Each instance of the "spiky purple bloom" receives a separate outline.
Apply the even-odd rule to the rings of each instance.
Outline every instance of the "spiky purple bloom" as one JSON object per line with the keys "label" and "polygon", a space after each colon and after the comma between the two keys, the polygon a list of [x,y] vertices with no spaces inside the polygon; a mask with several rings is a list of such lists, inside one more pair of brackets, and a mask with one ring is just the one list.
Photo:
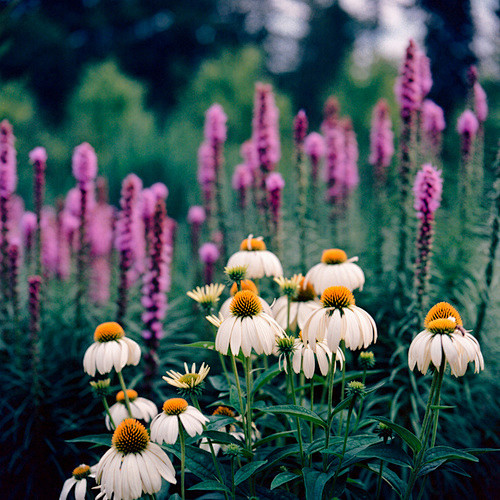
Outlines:
{"label": "spiky purple bloom", "polygon": [[221,105],[216,103],[214,104],[207,110],[205,119],[204,134],[205,139],[211,144],[216,144],[221,145],[226,141],[227,135],[227,126],[226,128],[227,117]]}
{"label": "spiky purple bloom", "polygon": [[59,213],[57,229],[57,240],[58,244],[56,274],[58,278],[65,281],[69,279],[71,272],[71,251],[74,246],[73,243],[77,240],[76,236],[78,232],[79,224],[79,219],[70,212],[66,208]]}
{"label": "spiky purple bloom", "polygon": [[423,51],[419,51],[418,60],[419,71],[419,75],[418,79],[420,87],[420,99],[423,101],[430,91],[432,87],[433,83],[431,71],[430,66],[430,61]]}
{"label": "spiky purple bloom", "polygon": [[342,127],[338,125],[323,128],[325,136],[326,155],[325,160],[324,179],[327,185],[327,201],[332,205],[342,197],[342,185],[345,162],[345,142],[344,133]]}
{"label": "spiky purple bloom", "polygon": [[307,134],[308,126],[308,121],[307,116],[304,110],[300,110],[294,119],[293,126],[294,138],[294,142],[296,147],[302,148]]}
{"label": "spiky purple bloom", "polygon": [[357,163],[359,158],[359,153],[356,135],[353,128],[351,119],[348,117],[342,119],[341,123],[344,133],[344,145],[345,149],[344,162],[344,170],[343,183],[345,196],[349,195],[359,183],[359,176]]}
{"label": "spiky purple bloom", "polygon": [[58,265],[58,243],[57,234],[56,213],[52,207],[46,206],[42,208],[41,215],[41,262],[44,275],[49,276],[56,274]]}
{"label": "spiky purple bloom", "polygon": [[163,200],[165,203],[167,199],[169,194],[169,191],[167,187],[164,183],[160,182],[155,182],[157,183],[152,184],[150,188],[158,200]]}
{"label": "spiky purple bloom", "polygon": [[253,177],[252,173],[247,164],[244,163],[236,166],[232,178],[232,186],[234,190],[238,192],[238,200],[240,208],[243,209],[247,206],[247,193],[248,189],[252,186],[253,181]]}
{"label": "spiky purple bloom", "polygon": [[204,265],[204,270],[205,282],[208,284],[213,281],[214,271],[214,265],[219,258],[220,254],[218,247],[213,243],[207,242],[202,245],[199,249],[199,256],[200,260]]}
{"label": "spiky purple bloom", "polygon": [[305,139],[304,145],[304,149],[306,154],[309,158],[311,166],[311,176],[314,184],[316,184],[319,176],[319,168],[321,159],[325,157],[325,143],[324,139],[322,135],[316,132],[311,132]]}
{"label": "spiky purple bloom", "polygon": [[266,188],[268,195],[268,202],[271,212],[274,229],[275,231],[279,229],[281,216],[282,196],[282,192],[285,185],[285,182],[281,174],[277,172],[271,172],[266,179]]}
{"label": "spiky purple bloom", "polygon": [[19,320],[19,293],[18,286],[19,280],[20,254],[21,242],[18,237],[13,237],[10,241],[8,247],[9,272],[10,282],[10,296],[13,308],[15,320]]}
{"label": "spiky purple bloom", "polygon": [[417,240],[417,255],[415,271],[415,287],[418,306],[421,313],[425,309],[426,303],[426,293],[429,274],[430,255],[432,247],[433,230],[434,220],[434,214],[439,207],[441,202],[442,187],[443,181],[441,175],[441,171],[436,170],[431,164],[424,164],[416,176],[414,187],[415,200],[414,205],[419,222]]}
{"label": "spiky purple bloom", "polygon": [[442,133],[446,125],[442,108],[429,99],[423,101],[422,110],[422,118],[421,125],[425,143],[430,147],[433,154],[436,158],[438,156],[441,147]]}
{"label": "spiky purple bloom", "polygon": [[213,209],[213,204],[215,196],[215,190],[216,174],[214,160],[211,148],[207,142],[203,142],[200,146],[198,152],[198,174],[197,178],[203,195],[204,207],[207,216],[211,216]]}
{"label": "spiky purple bloom", "polygon": [[85,142],[74,148],[72,160],[72,167],[73,175],[80,185],[94,181],[97,175],[97,157],[94,148],[88,143]]}
{"label": "spiky purple bloom", "polygon": [[383,183],[386,177],[386,170],[390,165],[394,152],[394,135],[392,129],[392,124],[389,107],[385,99],[380,99],[374,108],[372,116],[372,124],[370,134],[370,153],[369,162],[374,167],[375,177],[379,183]]}
{"label": "spiky purple bloom", "polygon": [[473,143],[479,128],[479,121],[471,110],[467,109],[459,116],[457,123],[457,130],[461,137],[461,149],[463,160],[464,162],[468,162],[472,153]]}
{"label": "spiky purple bloom", "polygon": [[407,119],[412,113],[418,109],[421,101],[421,86],[419,77],[420,69],[420,52],[416,43],[411,39],[405,53],[405,57],[400,72],[400,74],[396,82],[395,90],[396,98],[400,107],[400,114],[403,120]]}
{"label": "spiky purple bloom", "polygon": [[337,98],[334,96],[330,96],[326,101],[324,106],[323,113],[323,121],[321,125],[321,131],[325,136],[328,129],[336,126],[338,122],[340,110],[340,105]]}
{"label": "spiky purple bloom", "polygon": [[32,387],[35,399],[34,403],[37,407],[40,394],[39,367],[40,361],[39,338],[40,330],[40,306],[41,276],[28,276],[28,302],[29,324],[29,346],[32,376]]}
{"label": "spiky purple bloom", "polygon": [[41,243],[40,227],[41,212],[44,201],[45,189],[45,175],[47,156],[45,148],[41,147],[37,147],[29,153],[29,157],[34,169],[34,183],[33,187],[34,197],[34,202],[37,225],[36,237],[37,251],[36,259],[37,265],[37,271],[40,272],[41,260],[40,261]]}
{"label": "spiky purple bloom", "polygon": [[476,117],[480,123],[484,123],[486,121],[488,114],[488,108],[487,97],[486,93],[481,85],[477,81],[473,86],[474,109]]}
{"label": "spiky purple bloom", "polygon": [[15,139],[11,125],[7,120],[3,120],[0,124],[0,197],[7,199],[15,190],[17,185],[17,166],[16,151],[14,145]]}
{"label": "spiky purple bloom", "polygon": [[23,238],[23,243],[27,253],[30,257],[34,242],[35,233],[37,226],[37,218],[35,213],[29,211],[24,213],[21,219],[21,231]]}
{"label": "spiky purple bloom", "polygon": [[201,226],[205,222],[206,218],[205,211],[202,206],[194,205],[189,208],[187,216],[187,220],[190,225],[194,225]]}
{"label": "spiky purple bloom", "polygon": [[240,150],[240,154],[252,175],[254,183],[257,178],[257,174],[259,169],[259,163],[257,151],[255,145],[251,139],[249,139],[242,144]]}
{"label": "spiky purple bloom", "polygon": [[128,303],[128,290],[136,277],[136,271],[144,256],[144,229],[142,224],[141,215],[140,199],[142,190],[142,181],[134,174],[129,174],[122,182],[120,205],[121,209],[118,216],[115,245],[119,253],[119,263],[120,273],[119,284],[118,313],[117,320],[120,324],[125,316]]}

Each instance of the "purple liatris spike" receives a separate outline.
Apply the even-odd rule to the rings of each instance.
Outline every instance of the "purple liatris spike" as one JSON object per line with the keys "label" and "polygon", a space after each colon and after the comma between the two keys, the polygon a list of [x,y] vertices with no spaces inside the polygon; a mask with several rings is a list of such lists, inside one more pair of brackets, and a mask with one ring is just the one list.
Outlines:
{"label": "purple liatris spike", "polygon": [[213,104],[207,111],[205,121],[204,136],[207,141],[212,144],[222,144],[226,141],[227,133],[226,123],[227,121],[227,117],[221,105],[219,104]]}
{"label": "purple liatris spike", "polygon": [[277,172],[273,172],[267,177],[266,182],[266,189],[268,193],[268,201],[270,209],[272,216],[273,225],[275,230],[279,228],[280,224],[282,200],[282,192],[285,185],[285,182],[281,174]]}
{"label": "purple liatris spike", "polygon": [[431,149],[434,155],[437,156],[441,147],[442,133],[446,125],[442,108],[429,99],[423,101],[422,110],[422,120],[421,124],[424,141]]}
{"label": "purple liatris spike", "polygon": [[252,175],[253,181],[254,183],[257,178],[257,173],[259,169],[259,162],[257,152],[255,145],[251,139],[249,139],[242,144],[240,150],[240,154]]}
{"label": "purple liatris spike", "polygon": [[325,142],[322,135],[316,132],[311,132],[306,138],[304,144],[305,153],[309,158],[311,166],[311,176],[314,184],[316,184],[319,176],[320,161],[325,155]]}
{"label": "purple liatris spike", "polygon": [[216,174],[214,160],[210,146],[207,142],[203,142],[200,146],[198,152],[198,180],[203,196],[204,204],[204,208],[207,215],[211,215],[213,211],[213,203],[215,191]]}
{"label": "purple liatris spike", "polygon": [[57,238],[58,245],[57,252],[57,260],[56,271],[58,278],[65,281],[69,279],[71,272],[71,250],[77,245],[72,245],[78,240],[76,237],[80,222],[78,218],[73,215],[70,211],[65,208],[59,215],[58,219]]}
{"label": "purple liatris spike", "polygon": [[386,170],[390,165],[394,152],[394,135],[392,129],[392,124],[389,107],[385,99],[380,99],[377,103],[373,111],[372,120],[372,124],[370,134],[370,153],[369,162],[374,167],[375,177],[380,184],[384,182],[386,177]]}
{"label": "purple liatris spike", "polygon": [[240,208],[243,209],[247,206],[247,191],[251,186],[253,181],[253,177],[252,172],[246,163],[237,166],[236,167],[232,177],[232,186],[234,190],[238,192],[238,200]]}
{"label": "purple liatris spike", "polygon": [[477,81],[473,86],[474,109],[476,117],[480,123],[484,123],[486,121],[488,114],[488,108],[487,97],[486,93],[481,85]]}
{"label": "purple liatris spike", "polygon": [[41,217],[41,259],[44,275],[55,275],[57,271],[58,257],[58,245],[57,234],[56,215],[53,208],[46,206],[42,208]]}
{"label": "purple liatris spike", "polygon": [[138,274],[133,271],[138,269],[145,252],[144,233],[140,203],[140,199],[142,190],[142,181],[134,174],[130,174],[122,181],[122,186],[120,202],[120,211],[118,217],[116,228],[116,237],[115,244],[119,254],[119,265],[120,271],[119,286],[118,309],[117,321],[121,323],[125,316],[128,303],[128,290]]}
{"label": "purple liatris spike", "polygon": [[97,175],[97,157],[93,147],[85,142],[75,148],[74,151],[72,161],[72,167],[73,175],[80,185],[94,181]]}
{"label": "purple liatris spike", "polygon": [[21,219],[21,231],[23,238],[23,243],[29,258],[33,247],[35,234],[37,226],[37,219],[35,213],[29,211],[24,213]]}
{"label": "purple liatris spike", "polygon": [[344,174],[343,183],[346,196],[350,194],[359,183],[359,176],[357,163],[359,158],[359,153],[356,135],[353,128],[351,119],[348,117],[342,119],[341,123],[344,133],[344,145],[345,149],[344,160]]}
{"label": "purple liatris spike", "polygon": [[416,176],[414,187],[415,200],[414,205],[419,222],[417,240],[417,255],[415,271],[415,287],[418,310],[422,313],[426,308],[426,297],[427,285],[429,277],[429,268],[433,234],[434,214],[439,207],[441,202],[442,186],[443,182],[440,171],[436,170],[431,164],[424,164]]}
{"label": "purple liatris spike", "polygon": [[12,303],[14,315],[14,320],[19,321],[19,298],[18,283],[19,279],[20,257],[21,241],[16,237],[12,237],[9,243],[8,249],[10,286],[10,296]]}
{"label": "purple liatris spike", "polygon": [[305,140],[307,134],[308,126],[308,120],[306,114],[304,110],[300,110],[294,119],[293,125],[294,137],[295,146],[301,148]]}
{"label": "purple liatris spike", "polygon": [[327,201],[331,204],[333,204],[342,197],[342,184],[344,172],[345,160],[345,142],[343,129],[338,124],[330,127],[324,127],[326,152],[325,160],[324,179],[327,185]]}
{"label": "purple liatris spike", "polygon": [[6,120],[3,120],[0,124],[0,197],[7,198],[15,191],[17,183],[17,166],[16,151],[14,146],[15,138],[13,133],[11,124]]}
{"label": "purple liatris spike", "polygon": [[464,162],[468,162],[472,153],[473,143],[479,128],[479,123],[475,115],[471,110],[467,109],[459,116],[457,123],[457,130],[461,137],[461,148],[463,160]]}
{"label": "purple liatris spike", "polygon": [[399,104],[401,117],[405,119],[412,113],[418,109],[421,99],[421,90],[419,78],[419,50],[417,44],[412,40],[410,40],[399,76],[396,82],[395,92],[397,100]]}
{"label": "purple liatris spike", "polygon": [[423,100],[429,93],[432,87],[433,83],[431,71],[430,66],[430,60],[423,52],[419,50],[418,53],[418,67],[419,75],[418,80],[420,88],[420,99]]}
{"label": "purple liatris spike", "polygon": [[213,281],[214,271],[214,265],[217,261],[219,259],[220,253],[217,246],[213,243],[207,242],[202,245],[199,249],[199,256],[200,260],[204,265],[204,272],[205,282],[208,284]]}

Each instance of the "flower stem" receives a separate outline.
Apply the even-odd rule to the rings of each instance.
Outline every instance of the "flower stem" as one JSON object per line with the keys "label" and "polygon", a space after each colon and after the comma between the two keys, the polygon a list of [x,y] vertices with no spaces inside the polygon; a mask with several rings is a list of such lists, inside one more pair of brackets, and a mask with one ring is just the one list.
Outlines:
{"label": "flower stem", "polygon": [[[361,416],[363,406],[364,398],[360,401],[355,424],[354,429],[357,430]],[[365,367],[364,366],[363,370],[362,383],[364,387],[365,385],[367,368]]]}
{"label": "flower stem", "polygon": [[131,409],[130,405],[130,401],[127,393],[127,389],[121,371],[116,373],[118,374],[117,375],[122,389],[124,393],[124,395],[125,405],[130,418],[133,418]]}
{"label": "flower stem", "polygon": [[[345,374],[346,370],[345,351],[345,342],[343,339],[340,343],[340,347],[344,356],[344,361],[342,365],[342,372],[341,393],[340,402],[344,401],[345,395]],[[343,420],[343,411],[341,411],[339,417],[339,423],[338,434],[340,435],[342,430]]]}
{"label": "flower stem", "polygon": [[246,419],[247,429],[249,444],[249,451],[251,451],[251,445],[252,423],[252,399],[251,395],[252,387],[252,376],[251,372],[252,368],[252,364],[251,357],[245,357],[245,374],[246,384],[247,398]]}
{"label": "flower stem", "polygon": [[336,481],[340,472],[344,457],[345,454],[348,437],[351,417],[355,402],[357,398],[354,396],[351,401],[349,406],[347,419],[345,432],[343,445],[342,452],[336,472],[333,480],[332,491],[334,491],[335,487]]}
{"label": "flower stem", "polygon": [[[325,430],[325,450],[329,447],[330,433],[331,424],[333,416],[332,414],[333,398],[333,385],[335,368],[336,358],[336,352],[332,358],[327,378],[328,409],[327,426]],[[327,456],[326,453],[323,457],[323,467],[326,472],[327,460]]]}
{"label": "flower stem", "polygon": [[[310,381],[310,407],[311,411],[314,411],[314,385],[313,376]],[[312,443],[314,439],[314,426],[313,422],[310,422],[310,442]],[[309,458],[310,463],[310,467],[312,464],[312,459],[311,454]]]}
{"label": "flower stem", "polygon": [[184,430],[181,423],[178,417],[179,423],[179,432],[181,451],[181,496],[182,500],[185,500],[185,468],[186,448],[185,441]]}
{"label": "flower stem", "polygon": [[102,399],[103,405],[108,416],[113,429],[116,429],[116,425],[110,412],[110,409],[105,396],[102,396]]}
{"label": "flower stem", "polygon": [[[439,371],[435,371],[432,385],[434,385],[434,394],[430,393],[426,409],[426,413],[424,417],[424,421],[420,435],[420,439],[422,443],[422,447],[417,455],[415,461],[415,465],[412,469],[403,500],[408,500],[410,497],[418,475],[426,449],[431,429],[431,414],[433,401],[439,401],[440,397],[440,392],[444,374],[446,363],[443,355],[443,360],[439,369]],[[431,385],[431,392],[433,389]]]}
{"label": "flower stem", "polygon": [[376,500],[378,500],[380,497],[383,474],[384,462],[383,460],[380,460],[380,465],[378,478],[376,492]]}
{"label": "flower stem", "polygon": [[234,476],[235,474],[234,459],[235,461],[234,456],[231,456],[231,496],[233,500],[237,499],[236,498],[235,493],[235,487]]}
{"label": "flower stem", "polygon": [[[288,371],[288,375],[290,382],[290,392],[291,390],[293,404],[296,406],[297,402],[295,391],[293,376],[293,370],[291,369],[292,365],[290,361],[290,355],[288,354],[286,355]],[[297,437],[299,445],[301,461],[302,467],[304,467],[304,460],[303,443],[301,431],[300,421],[298,417],[295,417],[297,430]]]}
{"label": "flower stem", "polygon": [[[243,403],[242,392],[238,372],[235,357],[231,352],[231,358],[232,366],[235,378],[238,395],[239,401],[240,410],[240,414],[244,420],[245,414]],[[243,425],[245,437],[246,446],[249,450],[250,446],[249,441],[249,437],[247,434],[247,427],[243,419]]]}

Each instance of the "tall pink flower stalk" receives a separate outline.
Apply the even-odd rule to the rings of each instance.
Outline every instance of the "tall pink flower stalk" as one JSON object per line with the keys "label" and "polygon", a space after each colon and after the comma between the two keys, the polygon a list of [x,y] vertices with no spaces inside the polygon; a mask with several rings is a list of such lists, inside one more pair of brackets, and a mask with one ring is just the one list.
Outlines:
{"label": "tall pink flower stalk", "polygon": [[107,187],[105,179],[101,177],[97,179],[97,188],[98,195],[97,202],[91,214],[89,228],[90,254],[91,258],[89,292],[90,298],[96,305],[104,305],[108,302],[110,295],[110,288],[111,272],[110,261],[113,244],[115,213],[114,208],[107,203]]}
{"label": "tall pink flower stalk", "polygon": [[144,240],[143,233],[144,231],[141,218],[141,208],[140,203],[142,188],[142,181],[134,174],[129,174],[122,182],[120,205],[121,209],[119,213],[117,222],[116,239],[115,243],[119,253],[119,278],[117,322],[122,324],[126,314],[128,305],[128,292],[130,287],[133,283],[135,275],[134,266],[144,255]]}
{"label": "tall pink flower stalk", "polygon": [[215,264],[219,258],[220,254],[219,250],[216,244],[210,242],[206,242],[199,249],[199,257],[204,266],[204,279],[206,284],[209,284],[213,282],[215,270]]}
{"label": "tall pink flower stalk", "polygon": [[30,357],[31,365],[31,385],[34,398],[34,407],[38,407],[41,394],[41,387],[39,374],[40,358],[39,336],[41,328],[40,321],[40,293],[42,280],[40,276],[28,276],[28,296],[29,328]]}
{"label": "tall pink flower stalk", "polygon": [[282,194],[285,184],[283,177],[277,172],[271,172],[266,180],[266,188],[268,195],[268,201],[271,217],[272,238],[277,249],[278,256],[282,258],[283,249],[282,246]]}
{"label": "tall pink flower stalk", "polygon": [[424,150],[429,152],[434,162],[438,162],[441,153],[442,133],[446,125],[442,108],[429,99],[425,99],[422,105],[422,114],[421,127]]}
{"label": "tall pink flower stalk", "polygon": [[327,126],[323,125],[323,132],[325,139],[325,147],[326,153],[325,160],[324,179],[326,183],[327,190],[326,195],[327,202],[332,206],[331,217],[334,218],[338,213],[338,206],[342,198],[342,185],[344,173],[345,161],[345,143],[344,132],[337,120]]}
{"label": "tall pink flower stalk", "polygon": [[359,152],[357,138],[350,117],[346,117],[341,120],[341,123],[344,134],[344,145],[345,149],[344,162],[343,191],[343,197],[346,203],[352,193],[359,183],[359,177],[358,166]]}
{"label": "tall pink flower stalk", "polygon": [[243,163],[236,166],[232,178],[232,188],[237,192],[238,196],[238,204],[241,211],[244,212],[247,206],[248,202],[248,191],[251,187],[253,182],[253,177],[252,173],[247,164]]}
{"label": "tall pink flower stalk", "polygon": [[463,164],[469,164],[473,153],[474,141],[479,128],[479,123],[476,116],[471,110],[467,109],[459,116],[457,123],[457,130],[460,135],[461,141],[461,152]]}
{"label": "tall pink flower stalk", "polygon": [[90,144],[83,143],[75,148],[72,160],[72,166],[73,174],[77,182],[80,195],[80,209],[79,244],[77,260],[76,276],[77,282],[76,309],[76,320],[77,326],[81,326],[83,302],[86,286],[86,281],[85,270],[87,266],[87,246],[88,242],[89,202],[90,192],[94,190],[94,181],[97,175],[97,157],[94,150]]}
{"label": "tall pink flower stalk", "polygon": [[147,390],[151,390],[151,382],[156,375],[158,363],[158,351],[160,339],[164,336],[163,323],[167,309],[167,294],[170,284],[170,266],[168,260],[169,250],[165,248],[170,244],[167,233],[168,227],[166,223],[166,210],[164,201],[160,198],[155,205],[150,236],[151,240],[149,250],[147,270],[143,277],[142,297],[141,301],[144,308],[142,316],[144,327],[142,334],[147,347],[145,358],[146,365],[145,380]]}
{"label": "tall pink flower stalk", "polygon": [[41,236],[40,231],[41,211],[44,203],[45,189],[45,175],[47,156],[45,148],[41,147],[37,147],[29,153],[29,157],[34,169],[34,183],[33,187],[34,199],[34,204],[37,223],[36,235],[35,239],[36,245],[36,270],[37,274],[41,274]]}
{"label": "tall pink flower stalk", "polygon": [[19,291],[18,287],[19,283],[20,258],[21,242],[18,237],[14,237],[9,241],[8,250],[9,265],[10,289],[10,297],[12,304],[14,321],[19,322],[20,318],[19,303]]}
{"label": "tall pink flower stalk", "polygon": [[196,262],[198,249],[200,245],[201,237],[201,233],[202,227],[206,219],[206,215],[205,211],[203,207],[198,205],[194,205],[189,208],[187,216],[187,220],[190,227],[191,253],[192,258],[192,262]]}
{"label": "tall pink flower stalk", "polygon": [[269,219],[266,188],[266,181],[267,177],[275,168],[281,157],[281,150],[279,132],[279,111],[276,105],[272,87],[271,84],[257,83],[255,87],[253,119],[252,124],[252,142],[255,148],[259,167],[257,174],[258,195],[257,200],[264,222],[267,231],[269,231]]}
{"label": "tall pink flower stalk", "polygon": [[380,99],[377,103],[373,111],[372,118],[372,122],[370,134],[370,153],[369,162],[374,168],[374,177],[379,188],[384,185],[387,177],[387,170],[391,163],[394,152],[394,136],[392,128],[392,124],[389,107],[385,99]]}
{"label": "tall pink flower stalk", "polygon": [[417,256],[415,268],[415,289],[417,305],[417,309],[422,315],[427,306],[427,288],[429,277],[430,259],[434,229],[434,214],[439,207],[441,202],[442,187],[443,181],[441,175],[441,171],[436,170],[431,164],[427,163],[422,166],[421,170],[417,173],[414,186],[414,193],[415,197],[414,206],[419,223],[417,237]]}
{"label": "tall pink flower stalk", "polygon": [[45,280],[50,276],[54,276],[57,272],[58,266],[58,259],[59,251],[58,246],[57,231],[56,214],[54,208],[49,206],[43,206],[41,213],[41,262]]}
{"label": "tall pink flower stalk", "polygon": [[[298,199],[296,206],[296,214],[298,218],[299,232],[299,241],[300,271],[306,273],[306,241],[307,243],[306,232],[307,198],[308,180],[307,169],[305,155],[305,141],[309,125],[307,116],[304,110],[300,110],[296,116],[293,123],[293,132],[295,156],[295,166],[297,183]],[[276,233],[279,244],[277,249],[282,252],[281,243],[281,224],[278,217],[278,227],[274,221],[275,228],[279,230]],[[266,184],[269,193],[269,177]],[[278,196],[281,197],[281,191],[284,185],[284,181]],[[275,181],[270,184],[280,184]],[[273,222],[275,218],[273,214]]]}
{"label": "tall pink flower stalk", "polygon": [[28,266],[30,266],[33,255],[33,250],[35,239],[35,235],[37,228],[37,215],[33,212],[27,211],[22,216],[20,225],[21,227],[21,231],[25,252],[25,256]]}
{"label": "tall pink flower stalk", "polygon": [[419,49],[414,41],[410,40],[396,85],[396,97],[400,107],[401,127],[399,146],[400,153],[399,164],[400,204],[399,239],[398,274],[403,278],[407,259],[408,219],[408,198],[414,170],[414,163],[412,151],[415,145],[417,120],[416,114],[421,102],[421,88],[419,78]]}
{"label": "tall pink flower stalk", "polygon": [[308,156],[311,168],[311,188],[312,206],[315,208],[318,188],[318,184],[321,162],[325,155],[325,142],[323,136],[316,132],[311,132],[306,138],[304,144],[304,149],[307,156]]}
{"label": "tall pink flower stalk", "polygon": [[7,120],[3,120],[0,124],[0,256],[1,260],[0,265],[0,287],[2,294],[3,303],[2,308],[5,308],[8,297],[9,266],[8,257],[9,208],[9,203],[17,185],[17,166],[16,151],[14,145],[15,138],[13,134],[12,126]]}

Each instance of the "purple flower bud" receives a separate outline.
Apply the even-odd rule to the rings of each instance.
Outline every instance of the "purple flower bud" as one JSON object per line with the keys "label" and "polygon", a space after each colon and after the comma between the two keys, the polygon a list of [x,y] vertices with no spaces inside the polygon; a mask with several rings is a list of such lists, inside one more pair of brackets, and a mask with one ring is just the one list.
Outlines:
{"label": "purple flower bud", "polygon": [[457,124],[457,130],[460,135],[466,135],[474,138],[478,130],[479,126],[478,120],[474,114],[471,110],[467,109],[462,113],[458,119]]}
{"label": "purple flower bud", "polygon": [[301,147],[305,139],[307,133],[308,125],[308,120],[306,114],[304,110],[300,110],[296,116],[293,123],[294,136],[294,140],[297,147]]}
{"label": "purple flower bud", "polygon": [[310,160],[311,166],[311,176],[315,184],[317,180],[319,175],[319,165],[320,161],[325,155],[325,142],[322,135],[316,132],[312,132],[305,138],[304,147],[305,152],[308,156]]}
{"label": "purple flower bud", "polygon": [[25,247],[29,252],[33,246],[33,242],[34,236],[37,226],[37,218],[35,213],[31,212],[25,212],[21,219],[21,229],[23,237],[23,242]]}
{"label": "purple flower bud", "polygon": [[394,135],[392,129],[392,122],[390,116],[390,112],[386,99],[380,99],[377,103],[373,111],[372,120],[372,126],[370,134],[370,143],[371,151],[369,159],[370,164],[374,166],[377,178],[381,181],[385,178],[385,169],[390,165],[394,151]]}
{"label": "purple flower bud", "polygon": [[202,206],[198,206],[194,205],[196,206],[191,206],[188,211],[187,219],[189,224],[194,225],[201,225],[205,221],[206,217],[205,211]]}
{"label": "purple flower bud", "polygon": [[93,148],[91,145],[85,142],[76,147],[74,150],[72,161],[72,168],[75,179],[81,184],[86,184],[94,180],[97,175],[97,157]]}
{"label": "purple flower bud", "polygon": [[226,141],[227,133],[226,123],[227,121],[227,117],[221,105],[219,104],[213,104],[206,112],[204,135],[206,140],[210,143],[222,144]]}
{"label": "purple flower bud", "polygon": [[199,257],[202,262],[206,264],[214,264],[218,259],[220,254],[217,246],[213,243],[208,242],[202,245],[199,250]]}
{"label": "purple flower bud", "polygon": [[423,100],[429,93],[432,87],[433,83],[431,71],[430,66],[430,60],[423,52],[419,51],[419,59],[418,57],[419,65],[419,72],[420,94],[420,98]]}
{"label": "purple flower bud", "polygon": [[486,93],[480,84],[476,82],[473,87],[474,103],[474,110],[477,118],[480,123],[484,123],[486,121],[488,114],[488,108],[487,97]]}
{"label": "purple flower bud", "polygon": [[161,200],[166,201],[167,197],[168,197],[169,191],[167,187],[164,183],[160,182],[155,182],[150,188],[156,197],[157,201]]}
{"label": "purple flower bud", "polygon": [[436,170],[430,163],[423,165],[421,169],[417,173],[415,180],[414,189],[415,198],[414,207],[417,212],[417,217],[422,220],[423,219],[433,215],[440,205],[441,201],[442,187],[443,181],[441,175],[441,171]]}
{"label": "purple flower bud", "polygon": [[419,77],[419,68],[418,45],[411,39],[406,50],[405,56],[402,67],[400,71],[400,75],[396,81],[395,90],[396,97],[399,104],[401,117],[405,119],[418,108],[421,101],[421,93]]}
{"label": "purple flower bud", "polygon": [[7,120],[3,120],[0,124],[0,196],[7,198],[15,191],[17,184],[17,166],[16,151],[14,145],[15,138],[12,131],[12,126]]}

